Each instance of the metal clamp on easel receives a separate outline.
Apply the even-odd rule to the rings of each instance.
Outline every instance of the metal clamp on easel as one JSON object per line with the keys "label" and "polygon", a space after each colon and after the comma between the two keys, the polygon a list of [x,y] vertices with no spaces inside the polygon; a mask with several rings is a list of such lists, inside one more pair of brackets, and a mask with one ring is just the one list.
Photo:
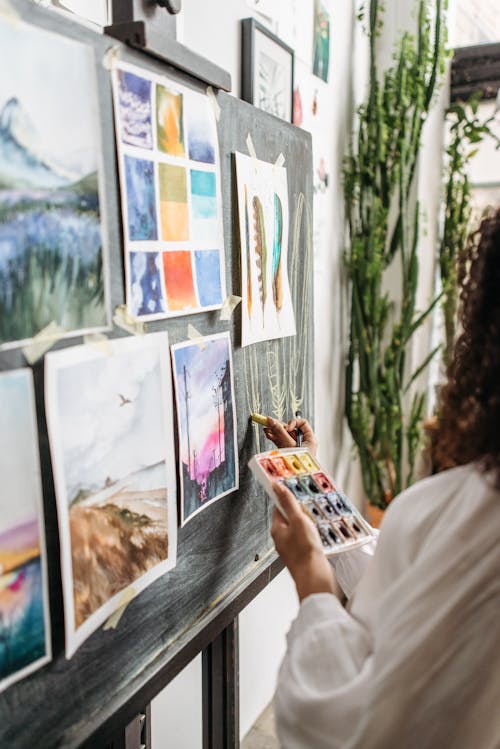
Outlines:
{"label": "metal clamp on easel", "polygon": [[110,13],[111,23],[103,29],[105,33],[135,48],[139,49],[160,59],[214,87],[227,91],[231,91],[231,77],[228,72],[179,43],[176,38],[176,20],[174,16],[182,9],[182,0],[110,0]]}

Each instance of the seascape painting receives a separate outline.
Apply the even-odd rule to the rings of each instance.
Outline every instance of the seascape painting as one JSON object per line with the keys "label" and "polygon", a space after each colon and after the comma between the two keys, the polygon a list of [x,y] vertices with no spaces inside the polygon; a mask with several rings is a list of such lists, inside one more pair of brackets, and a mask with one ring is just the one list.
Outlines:
{"label": "seascape painting", "polygon": [[98,183],[98,161],[100,154],[98,113],[95,105],[87,105],[97,100],[93,51],[84,45],[22,22],[13,25],[0,20],[0,46],[4,59],[9,60],[9,73],[0,77],[0,348],[25,343],[53,320],[70,333],[104,328],[108,323],[103,262],[100,201]]}
{"label": "seascape painting", "polygon": [[124,233],[124,256],[127,308],[131,314],[145,322],[221,308],[226,295],[221,180],[216,118],[213,105],[206,93],[193,90],[167,77],[120,61],[116,63],[112,72],[116,137]]}
{"label": "seascape painting", "polygon": [[22,369],[0,373],[0,474],[2,478],[2,491],[0,495],[0,692],[51,660],[51,645],[42,495],[38,449],[38,434],[36,421],[32,370]]}
{"label": "seascape painting", "polygon": [[183,525],[208,505],[238,488],[238,460],[236,422],[230,334],[227,332],[203,338],[203,347],[191,341],[176,344],[171,347],[176,397],[179,440],[181,487],[181,521]]}
{"label": "seascape painting", "polygon": [[59,521],[66,634],[66,653],[68,657],[119,606],[120,594],[131,586],[135,595],[175,565],[177,515],[174,447],[173,440],[171,379],[168,364],[168,336],[167,332],[114,340],[112,356],[81,346],[50,353],[46,356],[46,406]]}
{"label": "seascape painting", "polygon": [[287,174],[286,168],[251,158],[243,154],[235,153],[238,197],[238,207],[241,259],[242,333],[242,347],[257,342],[292,336],[296,333],[295,319],[288,276],[288,232],[289,218]]}

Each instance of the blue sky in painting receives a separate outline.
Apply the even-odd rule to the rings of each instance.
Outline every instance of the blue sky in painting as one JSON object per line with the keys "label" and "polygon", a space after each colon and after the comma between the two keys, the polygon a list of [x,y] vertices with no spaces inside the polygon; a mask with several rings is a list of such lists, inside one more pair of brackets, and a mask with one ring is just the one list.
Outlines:
{"label": "blue sky in painting", "polygon": [[140,147],[152,149],[151,100],[151,82],[130,72],[119,71],[119,95],[121,126],[121,138],[123,142]]}
{"label": "blue sky in painting", "polygon": [[131,278],[131,298],[132,314],[139,316],[165,312],[160,275],[161,258],[159,253],[145,252],[131,252],[130,256]]}
{"label": "blue sky in painting", "polygon": [[195,251],[195,262],[197,285],[201,306],[206,307],[222,303],[222,296],[220,276],[220,255],[218,250]]}
{"label": "blue sky in painting", "polygon": [[128,226],[130,240],[157,240],[157,235],[155,190],[154,181],[154,167],[153,162],[125,156],[126,185],[128,213]]}

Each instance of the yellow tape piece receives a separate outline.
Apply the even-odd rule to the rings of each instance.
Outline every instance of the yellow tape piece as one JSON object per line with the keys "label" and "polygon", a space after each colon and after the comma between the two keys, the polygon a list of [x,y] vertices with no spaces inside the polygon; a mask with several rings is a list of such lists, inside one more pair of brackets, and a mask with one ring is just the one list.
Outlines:
{"label": "yellow tape piece", "polygon": [[214,110],[216,121],[219,122],[221,114],[221,109],[212,86],[208,86],[206,90],[207,95],[209,99],[212,104]]}
{"label": "yellow tape piece", "polygon": [[39,359],[58,341],[63,338],[67,331],[54,321],[52,321],[33,338],[31,343],[25,346],[22,350],[25,357],[29,364],[33,364]]}
{"label": "yellow tape piece", "polygon": [[120,59],[120,46],[114,45],[107,50],[102,59],[102,64],[105,69],[109,70],[113,70],[117,65]]}
{"label": "yellow tape piece", "polygon": [[257,160],[257,156],[255,148],[250,133],[248,133],[246,140],[246,145],[251,157],[256,160]]}
{"label": "yellow tape piece", "polygon": [[114,324],[124,330],[135,335],[144,335],[146,332],[146,327],[145,323],[139,320],[129,313],[125,305],[120,305],[116,307],[113,319]]}
{"label": "yellow tape piece", "polygon": [[113,354],[113,348],[111,343],[108,338],[104,334],[98,333],[88,334],[84,335],[84,344],[89,346],[93,348],[97,351],[104,354],[109,356]]}
{"label": "yellow tape piece", "polygon": [[230,295],[226,297],[223,303],[220,314],[220,320],[225,321],[230,320],[234,310],[242,300],[242,297],[234,295]]}
{"label": "yellow tape piece", "polygon": [[136,590],[132,587],[128,587],[123,592],[117,604],[117,608],[111,616],[107,620],[103,626],[103,630],[116,629],[117,626],[126,608],[136,595]]}
{"label": "yellow tape piece", "polygon": [[189,339],[199,347],[203,351],[206,347],[206,343],[203,337],[199,332],[192,324],[188,324],[188,328],[187,335]]}

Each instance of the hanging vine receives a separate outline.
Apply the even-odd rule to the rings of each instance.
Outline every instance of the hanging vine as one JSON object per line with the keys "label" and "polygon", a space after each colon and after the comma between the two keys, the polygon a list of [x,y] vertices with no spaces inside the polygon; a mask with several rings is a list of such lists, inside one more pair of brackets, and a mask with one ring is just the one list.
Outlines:
{"label": "hanging vine", "polygon": [[[349,239],[345,260],[351,283],[350,336],[346,378],[346,416],[359,456],[365,492],[370,502],[382,508],[411,481],[420,435],[420,425],[424,412],[425,398],[423,393],[413,393],[409,408],[405,408],[405,398],[414,382],[436,353],[436,348],[408,376],[406,353],[412,338],[439,300],[435,297],[423,312],[417,311],[419,208],[414,196],[416,168],[423,126],[445,64],[444,1],[436,0],[433,19],[426,0],[418,0],[417,37],[403,33],[396,50],[393,65],[379,76],[376,54],[376,41],[382,24],[379,0],[371,0],[367,20],[370,49],[369,95],[358,111],[358,126],[344,170],[344,186]],[[389,270],[392,280],[390,292],[386,290]]]}

